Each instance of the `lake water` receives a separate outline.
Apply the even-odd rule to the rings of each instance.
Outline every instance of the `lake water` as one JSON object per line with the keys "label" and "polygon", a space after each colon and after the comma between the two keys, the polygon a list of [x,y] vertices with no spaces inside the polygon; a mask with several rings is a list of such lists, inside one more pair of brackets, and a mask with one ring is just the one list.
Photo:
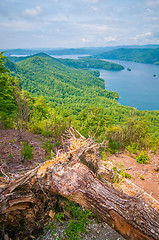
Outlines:
{"label": "lake water", "polygon": [[[111,62],[118,63],[124,66],[125,68],[124,70],[115,72],[100,69],[100,77],[105,80],[105,87],[107,90],[116,91],[118,92],[120,97],[119,102],[120,104],[134,107],[140,110],[159,110],[159,66],[151,64],[145,64],[126,61],[108,60]],[[127,68],[131,68],[131,71],[128,71]],[[156,75],[155,77],[152,75]]]}
{"label": "lake water", "polygon": [[14,57],[26,57],[30,55],[19,55],[13,54],[9,56]]}
{"label": "lake water", "polygon": [[[121,71],[109,71],[101,69],[97,69],[100,71],[100,77],[105,80],[105,87],[107,90],[114,91],[118,92],[120,97],[118,102],[123,105],[131,106],[136,108],[140,110],[159,110],[159,65],[137,63],[128,61],[112,60],[106,60],[108,61],[121,64],[126,68]],[[83,57],[87,55],[63,55],[57,56],[57,55],[53,57],[62,58],[78,59],[78,57]],[[128,71],[127,68],[131,68],[131,71]],[[153,76],[155,73],[156,77]]]}
{"label": "lake water", "polygon": [[80,55],[49,55],[52,57],[57,58],[70,59],[77,59],[81,57],[86,57],[91,55],[86,54],[82,54]]}

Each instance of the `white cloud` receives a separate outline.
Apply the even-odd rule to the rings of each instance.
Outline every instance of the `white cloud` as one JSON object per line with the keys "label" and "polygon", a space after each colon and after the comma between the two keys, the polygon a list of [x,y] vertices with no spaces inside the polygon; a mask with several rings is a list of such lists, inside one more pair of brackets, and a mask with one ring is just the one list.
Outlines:
{"label": "white cloud", "polygon": [[147,0],[147,5],[151,7],[157,7],[158,4],[159,6],[159,1],[157,0]]}
{"label": "white cloud", "polygon": [[140,40],[149,38],[153,36],[152,32],[147,32],[145,33],[138,34],[134,37],[132,38],[135,40]]}
{"label": "white cloud", "polygon": [[39,24],[32,24],[32,22],[30,22],[23,20],[19,19],[21,20],[16,20],[1,22],[0,25],[0,29],[4,29],[8,31],[15,32],[13,31],[29,32],[34,30],[40,28]]}
{"label": "white cloud", "polygon": [[29,8],[31,9],[28,8],[23,11],[23,15],[25,16],[34,17],[40,14],[42,11],[40,7],[41,6],[36,6],[36,8]]}
{"label": "white cloud", "polygon": [[82,2],[86,3],[90,3],[90,4],[94,3],[98,3],[100,1],[98,0],[82,0]]}
{"label": "white cloud", "polygon": [[44,19],[47,24],[50,24],[54,22],[66,22],[70,19],[66,16],[61,14],[58,15],[53,17],[47,17]]}
{"label": "white cloud", "polygon": [[84,43],[87,43],[91,41],[87,38],[83,38],[80,40]]}
{"label": "white cloud", "polygon": [[81,23],[83,24],[77,24],[80,28],[81,26],[81,29],[89,31],[87,32],[91,32],[98,33],[96,32],[101,33],[102,33],[109,30],[109,27],[107,25],[97,24],[91,23],[93,24],[87,24]]}
{"label": "white cloud", "polygon": [[107,42],[111,42],[116,41],[116,37],[115,37],[107,36],[109,37],[104,37],[104,41]]}
{"label": "white cloud", "polygon": [[151,37],[152,35],[152,33],[150,32],[146,32],[144,35],[147,37]]}
{"label": "white cloud", "polygon": [[153,14],[153,10],[149,8],[148,9],[147,7],[146,12],[151,14],[152,12]]}
{"label": "white cloud", "polygon": [[96,30],[100,32],[108,31],[109,27],[106,25],[94,25],[93,28],[94,26]]}
{"label": "white cloud", "polygon": [[91,6],[91,9],[95,12],[99,12],[100,10],[100,8],[93,6]]}

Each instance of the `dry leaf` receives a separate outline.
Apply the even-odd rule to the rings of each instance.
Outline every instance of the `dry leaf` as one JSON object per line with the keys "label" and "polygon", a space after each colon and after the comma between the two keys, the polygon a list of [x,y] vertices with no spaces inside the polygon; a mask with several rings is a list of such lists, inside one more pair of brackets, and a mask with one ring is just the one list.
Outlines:
{"label": "dry leaf", "polygon": [[54,212],[51,210],[50,209],[49,215],[54,221],[55,213],[56,212]]}

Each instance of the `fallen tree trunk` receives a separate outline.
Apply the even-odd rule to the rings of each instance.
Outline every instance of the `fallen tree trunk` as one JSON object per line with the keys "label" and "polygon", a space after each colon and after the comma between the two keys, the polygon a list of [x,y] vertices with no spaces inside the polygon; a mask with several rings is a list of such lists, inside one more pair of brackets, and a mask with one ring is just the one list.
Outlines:
{"label": "fallen tree trunk", "polygon": [[[70,152],[62,154],[55,159],[47,162],[39,167],[26,174],[8,185],[4,186],[1,191],[0,204],[0,218],[1,228],[8,230],[11,225],[15,226],[16,220],[19,216],[19,224],[21,224],[22,218],[27,219],[26,223],[30,221],[33,222],[34,218],[38,211],[42,211],[38,202],[40,192],[35,193],[39,188],[42,196],[51,204],[54,200],[55,202],[54,195],[61,195],[80,204],[95,213],[100,218],[107,223],[127,239],[136,240],[142,240],[159,239],[159,212],[144,200],[136,197],[130,196],[115,189],[102,182],[92,171],[79,160],[86,158],[90,161],[90,157],[94,160],[94,152],[95,144],[91,145],[87,140],[82,138],[78,140],[74,138],[74,143],[70,149]],[[32,231],[33,231],[29,224],[28,227],[31,236]],[[76,146],[80,143],[80,146]]]}
{"label": "fallen tree trunk", "polygon": [[51,175],[47,174],[48,175],[44,177],[48,180],[43,181],[43,178],[41,179],[46,188],[69,199],[79,203],[87,208],[92,211],[104,221],[114,228],[122,235],[127,239],[159,239],[159,213],[152,207],[142,200],[134,197],[129,196],[114,189],[109,187],[101,182],[88,168],[81,163],[78,162],[64,168],[59,166],[51,170]]}

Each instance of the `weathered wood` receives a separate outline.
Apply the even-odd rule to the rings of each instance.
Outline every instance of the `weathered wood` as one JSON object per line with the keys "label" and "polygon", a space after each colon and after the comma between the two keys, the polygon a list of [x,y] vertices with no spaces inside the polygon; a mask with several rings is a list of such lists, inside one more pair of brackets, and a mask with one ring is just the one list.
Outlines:
{"label": "weathered wood", "polygon": [[[79,139],[73,138],[73,142],[68,153],[63,153],[56,158],[43,164],[35,169],[29,172],[20,178],[2,188],[0,199],[0,227],[9,229],[13,222],[15,227],[17,223],[16,219],[22,220],[23,217],[26,220],[25,227],[31,235],[32,233],[38,211],[43,211],[43,205],[39,198],[41,197],[51,204],[55,195],[61,195],[80,204],[95,213],[100,218],[116,230],[127,239],[134,240],[142,240],[159,239],[159,211],[152,205],[144,200],[134,196],[130,196],[122,192],[117,190],[98,179],[97,175],[92,172],[87,166],[81,163],[80,159],[84,160],[89,163],[95,161],[96,157],[95,153],[96,153],[95,145],[93,142],[89,143],[88,139],[81,138]],[[30,221],[32,225],[28,225]]]}
{"label": "weathered wood", "polygon": [[[92,211],[104,221],[114,228],[120,233],[127,239],[134,239],[138,240],[149,239],[159,239],[159,213],[151,206],[144,201],[140,199],[135,197],[129,196],[110,187],[103,183],[85,166],[82,163],[78,162],[77,163],[73,163],[68,166],[68,165],[64,168],[59,165],[55,167],[49,169],[49,173],[45,172],[45,177],[41,175],[43,170],[39,168],[39,172],[37,174],[42,176],[41,180],[46,189],[49,189],[56,193],[68,198],[69,199],[79,203],[87,208]],[[44,178],[48,180],[43,181]]]}

